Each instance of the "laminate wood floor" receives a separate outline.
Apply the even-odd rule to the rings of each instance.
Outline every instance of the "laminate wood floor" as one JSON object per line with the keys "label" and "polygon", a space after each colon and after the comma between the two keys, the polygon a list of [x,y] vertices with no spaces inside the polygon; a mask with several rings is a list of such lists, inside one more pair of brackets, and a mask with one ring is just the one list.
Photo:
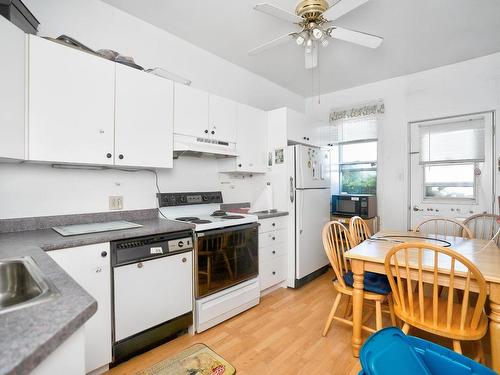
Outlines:
{"label": "laminate wood floor", "polygon": [[[259,305],[200,334],[194,335],[185,335],[134,358],[110,370],[107,375],[133,374],[173,355],[196,343],[206,344],[235,367],[238,375],[284,375],[305,374],[356,375],[361,369],[358,359],[352,356],[351,347],[352,328],[339,322],[334,322],[326,338],[322,337],[322,331],[336,293],[332,285],[333,271],[328,272],[298,290],[281,288],[263,297]],[[343,298],[337,314],[344,314],[347,298]],[[391,325],[388,314],[383,314],[384,326]],[[434,336],[434,340],[443,345],[450,346],[448,342]],[[411,334],[433,340],[428,335],[412,331]],[[374,314],[364,324],[374,327]],[[364,314],[368,315],[374,309],[366,304]],[[489,344],[485,349],[489,352]]]}
{"label": "laminate wood floor", "polygon": [[321,334],[335,295],[331,282],[334,272],[329,272],[297,290],[281,288],[263,297],[259,305],[196,336],[185,335],[134,358],[110,370],[108,375],[132,374],[171,356],[196,343],[204,343],[233,365],[237,370],[237,375],[254,374],[356,374],[360,371],[359,361],[352,356],[350,343],[351,335],[351,327],[334,321],[328,336],[324,338]]}

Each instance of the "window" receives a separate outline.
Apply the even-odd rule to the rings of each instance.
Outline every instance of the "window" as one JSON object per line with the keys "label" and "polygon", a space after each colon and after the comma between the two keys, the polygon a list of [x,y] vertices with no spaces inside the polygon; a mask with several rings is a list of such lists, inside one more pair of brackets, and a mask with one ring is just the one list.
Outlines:
{"label": "window", "polygon": [[429,165],[424,167],[424,199],[475,199],[475,185],[474,170],[475,166],[472,162],[467,164]]}
{"label": "window", "polygon": [[340,193],[351,194],[376,194],[377,164],[377,141],[363,142],[339,145],[339,189]]}
{"label": "window", "polygon": [[457,120],[419,125],[420,143],[420,163],[423,169],[423,200],[476,200],[476,185],[475,170],[478,163],[484,162],[485,157],[484,132],[484,117],[463,119]]}
{"label": "window", "polygon": [[331,130],[330,134],[334,145],[331,154],[332,165],[331,170],[332,179],[331,184],[332,192],[340,194],[368,194],[375,195],[377,188],[377,137],[379,122],[385,110],[382,100],[343,110],[331,111],[330,118]]}

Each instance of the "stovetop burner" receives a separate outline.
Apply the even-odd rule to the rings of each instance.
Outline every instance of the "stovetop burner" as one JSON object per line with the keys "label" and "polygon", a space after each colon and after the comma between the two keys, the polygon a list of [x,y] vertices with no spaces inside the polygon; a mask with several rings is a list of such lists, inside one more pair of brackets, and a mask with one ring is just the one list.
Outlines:
{"label": "stovetop burner", "polygon": [[227,212],[226,212],[222,210],[217,210],[213,212],[210,216],[219,217],[227,216],[228,215]]}
{"label": "stovetop burner", "polygon": [[175,220],[182,221],[190,222],[195,220],[199,220],[199,218],[197,217],[192,217],[186,216],[188,217],[181,217],[175,218]]}
{"label": "stovetop burner", "polygon": [[227,215],[227,214],[221,218],[226,219],[239,219],[244,218],[244,216],[238,215]]}

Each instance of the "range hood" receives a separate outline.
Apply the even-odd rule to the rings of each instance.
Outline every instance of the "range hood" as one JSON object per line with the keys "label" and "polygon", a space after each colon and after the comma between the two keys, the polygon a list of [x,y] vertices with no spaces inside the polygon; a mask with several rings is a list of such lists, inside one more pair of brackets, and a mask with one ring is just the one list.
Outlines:
{"label": "range hood", "polygon": [[214,139],[197,137],[178,134],[174,134],[174,159],[183,156],[208,157],[217,158],[225,158],[238,156],[235,143],[231,143]]}

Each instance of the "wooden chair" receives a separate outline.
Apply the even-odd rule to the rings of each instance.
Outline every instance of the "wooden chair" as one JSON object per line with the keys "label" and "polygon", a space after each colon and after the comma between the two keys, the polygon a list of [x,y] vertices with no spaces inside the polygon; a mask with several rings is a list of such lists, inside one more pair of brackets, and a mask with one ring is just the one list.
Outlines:
{"label": "wooden chair", "polygon": [[[487,293],[485,280],[478,268],[465,257],[451,249],[438,246],[427,243],[405,243],[394,246],[387,254],[385,260],[385,268],[393,295],[395,315],[404,322],[403,331],[407,334],[411,326],[453,340],[453,347],[456,352],[461,353],[461,346],[460,341],[477,341],[478,352],[480,361],[484,360],[480,339],[485,335],[488,327],[488,319],[484,311],[484,307]],[[459,283],[463,279],[455,280],[458,274],[466,277],[462,301],[458,303],[454,302],[454,295],[455,283]],[[449,287],[447,298],[440,298],[438,290],[439,283]],[[430,286],[432,293],[424,293],[425,286]],[[417,282],[417,289],[412,288],[412,279]],[[472,293],[477,295],[477,299],[470,298]]]}
{"label": "wooden chair", "polygon": [[367,239],[371,237],[372,234],[366,222],[362,218],[358,216],[353,216],[349,221],[349,230],[351,237],[353,241],[353,245],[355,246]]}
{"label": "wooden chair", "polygon": [[[337,294],[332,307],[323,331],[323,336],[326,336],[331,325],[334,319],[341,322],[352,326],[352,321],[335,315],[343,295],[347,296],[351,298],[353,294],[353,288],[346,284],[344,277],[349,272],[349,266],[348,262],[344,257],[344,253],[349,250],[352,246],[353,241],[347,228],[341,223],[337,221],[331,221],[324,226],[322,233],[322,237],[324,248],[336,276],[334,284]],[[365,291],[363,296],[366,300],[375,302],[376,322],[376,330],[366,326],[362,326],[362,329],[372,333],[382,328],[382,311],[381,304],[387,299],[389,304],[392,323],[396,325],[394,313],[392,309],[392,303],[390,293],[386,295]]]}
{"label": "wooden chair", "polygon": [[221,255],[224,260],[224,264],[230,278],[230,279],[234,279],[234,274],[232,269],[230,263],[229,259],[226,253],[226,247],[227,237],[223,235],[214,236],[206,237],[200,242],[200,248],[197,254],[201,257],[206,257],[206,271],[199,270],[198,273],[207,276],[207,288],[210,289],[211,288],[213,268],[214,264]]}
{"label": "wooden chair", "polygon": [[420,232],[426,234],[437,234],[446,236],[461,237],[472,239],[475,237],[470,230],[465,225],[458,221],[450,218],[437,217],[435,218],[427,219],[417,225],[414,230],[416,232]]}
{"label": "wooden chair", "polygon": [[[500,228],[500,224],[497,223],[498,216],[493,214],[484,213],[480,214],[473,215],[466,219],[463,223],[473,234],[476,239],[488,240],[492,240],[494,236]],[[500,234],[494,240],[498,247],[500,244]]]}

